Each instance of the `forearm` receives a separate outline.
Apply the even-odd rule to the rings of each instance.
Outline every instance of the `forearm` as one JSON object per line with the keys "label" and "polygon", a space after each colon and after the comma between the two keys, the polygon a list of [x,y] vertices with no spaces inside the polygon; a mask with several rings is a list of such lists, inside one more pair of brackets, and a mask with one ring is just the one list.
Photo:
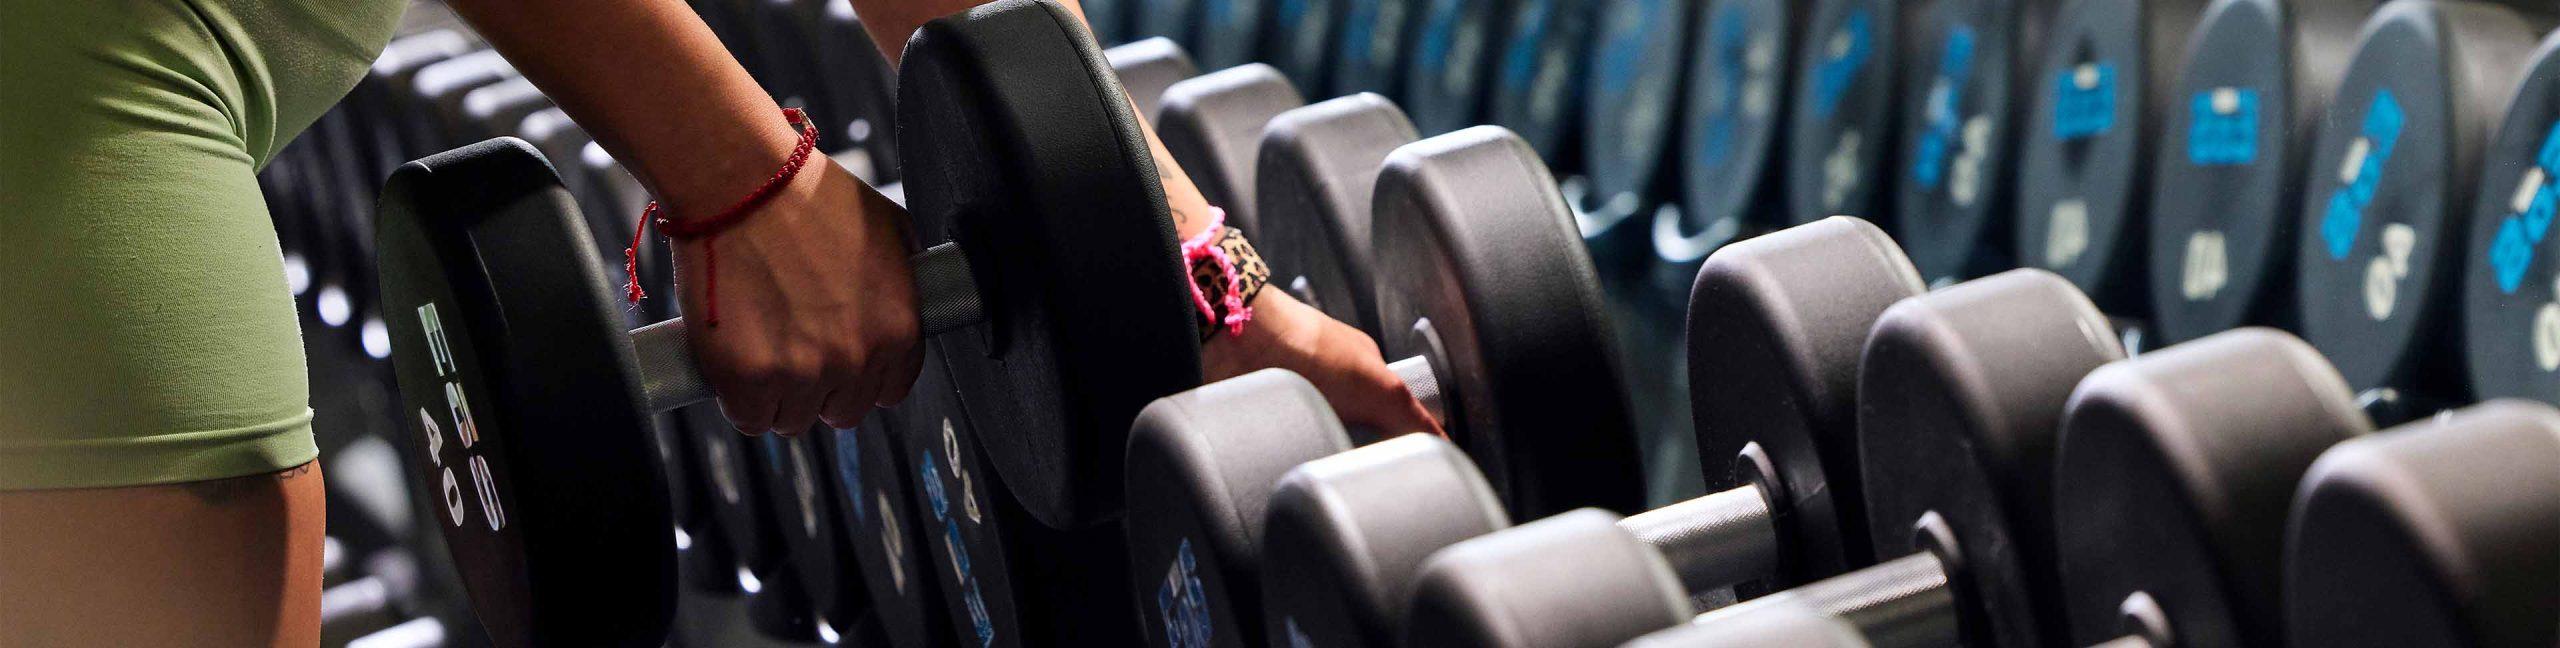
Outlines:
{"label": "forearm", "polygon": [[454,0],[449,4],[656,195],[672,217],[712,214],[749,191],[783,164],[796,141],[796,133],[779,117],[779,107],[755,82],[688,5],[676,0]]}
{"label": "forearm", "polygon": [[[981,4],[987,0],[851,0],[875,42],[893,65],[900,61],[905,44],[914,31],[927,21]],[[1155,163],[1161,175],[1178,234],[1187,241],[1208,227],[1210,206],[1205,197],[1187,175],[1173,160],[1143,115],[1138,115]],[[1057,0],[1061,4],[1082,15],[1079,0]]]}

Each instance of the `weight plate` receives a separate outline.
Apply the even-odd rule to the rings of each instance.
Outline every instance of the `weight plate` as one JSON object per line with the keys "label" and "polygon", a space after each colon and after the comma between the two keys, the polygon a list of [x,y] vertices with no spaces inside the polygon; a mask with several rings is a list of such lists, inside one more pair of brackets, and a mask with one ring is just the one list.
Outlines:
{"label": "weight plate", "polygon": [[[2391,2],[2368,21],[2312,151],[2296,245],[2296,298],[2302,336],[2328,355],[2357,389],[2385,388],[2439,397],[2458,397],[2463,386],[2436,381],[2460,353],[2452,335],[2421,335],[2441,319],[2440,288],[2453,280],[2455,257],[2443,251],[2447,237],[2463,231],[2481,173],[2480,159],[2497,111],[2508,104],[2522,71],[2510,67],[2529,58],[2538,34],[2509,9],[2473,3]],[[2514,185],[2494,186],[2489,193],[2506,194]]]}
{"label": "weight plate", "polygon": [[1160,142],[1211,204],[1225,210],[1227,223],[1253,236],[1262,232],[1255,189],[1259,144],[1266,125],[1276,115],[1304,105],[1303,96],[1275,68],[1260,64],[1248,64],[1203,75],[1175,83],[1165,91],[1161,115],[1154,123]]}
{"label": "weight plate", "polygon": [[1487,112],[1490,123],[1512,129],[1555,169],[1572,170],[1577,166],[1582,83],[1578,83],[1586,68],[1583,54],[1592,33],[1596,0],[1520,0],[1504,33]]}
{"label": "weight plate", "polygon": [[1501,0],[1430,0],[1413,36],[1414,56],[1407,59],[1403,73],[1404,100],[1421,132],[1435,135],[1481,123],[1486,102],[1490,75],[1497,60],[1491,53],[1499,44],[1500,29],[1508,3]]}
{"label": "weight plate", "polygon": [[[1124,518],[1133,597],[1138,603],[1141,631],[1148,645],[1191,648],[1268,645],[1261,611],[1261,541],[1269,496],[1278,478],[1301,463],[1350,449],[1351,440],[1331,407],[1308,381],[1284,370],[1270,368],[1162,399],[1143,410],[1133,430],[1129,453],[1128,515]],[[1273,573],[1274,578],[1292,578],[1290,573]]]}
{"label": "weight plate", "polygon": [[1688,375],[1696,441],[1707,488],[1720,490],[1741,485],[1747,477],[1734,470],[1754,445],[1778,472],[1764,482],[1780,490],[1770,498],[1788,512],[1773,589],[1831,576],[1869,561],[1859,483],[1856,398],[1862,345],[1877,319],[1894,304],[1923,292],[1917,271],[1883,231],[1855,218],[1835,217],[1729,245],[1705,261],[1688,304]]}
{"label": "weight plate", "polygon": [[1266,53],[1262,59],[1280,69],[1302,88],[1329,89],[1330,61],[1343,0],[1272,0],[1272,18],[1263,25],[1259,38]]}
{"label": "weight plate", "polygon": [[771,433],[759,438],[757,449],[766,474],[772,477],[764,504],[775,519],[785,566],[806,591],[818,626],[847,629],[878,625],[863,619],[876,616],[847,539],[837,526],[837,520],[848,514],[837,507],[832,453],[825,453],[814,436],[832,436],[834,431],[820,427],[789,437]]}
{"label": "weight plate", "polygon": [[2065,417],[2056,462],[2054,491],[2061,586],[2073,645],[2095,645],[2124,634],[2126,601],[2137,593],[2155,602],[2180,645],[2280,645],[2283,523],[2297,485],[2315,458],[2329,446],[2372,430],[2343,379],[2312,347],[2281,331],[2253,328],[2222,333],[2100,368],[2079,383]]}
{"label": "weight plate", "polygon": [[1152,37],[1111,48],[1105,53],[1111,69],[1143,117],[1151,123],[1158,119],[1164,90],[1175,83],[1198,75],[1198,69],[1184,49],[1173,41],[1162,37]]}
{"label": "weight plate", "polygon": [[1890,214],[1882,165],[1888,146],[1896,98],[1895,76],[1905,13],[1918,4],[1882,0],[1819,0],[1811,6],[1808,25],[1793,61],[1795,85],[1788,107],[1787,180],[1791,224],[1802,224],[1835,215],[1855,216],[1890,226]]}
{"label": "weight plate", "polygon": [[2560,463],[2560,413],[2534,401],[2494,401],[2338,445],[2314,463],[2292,507],[2285,559],[2285,628],[2288,639],[2303,645],[2405,645],[2541,646],[2560,642],[2560,585],[2549,576],[2560,568],[2547,539],[2560,535],[2560,473],[2549,468]]}
{"label": "weight plate", "polygon": [[1922,275],[1934,284],[1954,282],[2013,266],[2008,253],[2011,185],[2017,171],[2012,154],[2016,116],[2028,99],[2041,53],[2038,42],[2052,16],[2057,0],[1945,0],[1918,12],[1903,51],[1913,71],[1902,78],[1899,152],[1894,173],[1897,237],[1905,243]]}
{"label": "weight plate", "polygon": [[1625,390],[1617,366],[1617,342],[1604,310],[1597,278],[1554,182],[1528,145],[1500,127],[1476,127],[1410,144],[1388,155],[1375,190],[1373,235],[1383,349],[1387,358],[1429,357],[1448,397],[1444,429],[1481,465],[1512,511],[1524,515],[1547,515],[1587,505],[1628,512],[1642,507],[1640,467]]}
{"label": "weight plate", "polygon": [[1966,637],[1990,646],[2060,645],[2064,626],[2054,562],[2052,478],[2060,417],[2074,385],[2091,370],[2124,356],[2102,313],[2065,279],[2047,271],[2028,269],[2001,273],[1906,300],[1886,311],[1866,344],[1858,390],[1862,490],[1874,553],[1881,561],[1921,551],[1915,527],[1927,516],[1943,520],[1960,561],[1949,575],[1955,590],[1966,593],[1959,603]]}
{"label": "weight plate", "polygon": [[1682,91],[1692,9],[1689,0],[1623,0],[1605,3],[1587,56],[1592,65],[1582,96],[1586,100],[1582,160],[1589,187],[1575,211],[1584,238],[1592,243],[1594,256],[1615,268],[1638,257],[1631,249],[1648,245],[1653,211],[1671,196],[1672,188],[1664,178]]}
{"label": "weight plate", "polygon": [[1421,0],[1341,0],[1339,29],[1329,75],[1330,87],[1336,96],[1370,91],[1392,98],[1401,96],[1401,67],[1410,30],[1420,16]]}
{"label": "weight plate", "polygon": [[2467,270],[2462,281],[2465,362],[2474,394],[2481,398],[2533,398],[2548,401],[2560,400],[2560,286],[2554,286],[2555,266],[2549,260],[2560,243],[2548,235],[2553,216],[2560,204],[2560,130],[2560,39],[2546,39],[2535,55],[2501,126],[2487,148],[2480,191],[2471,210]]}
{"label": "weight plate", "polygon": [[2313,135],[2341,76],[2365,9],[2360,3],[2274,0],[2223,0],[2209,8],[2196,28],[2161,117],[2162,146],[2154,160],[2149,238],[2151,318],[2163,342],[2183,341],[2249,323],[2279,320],[2290,294],[2292,238],[2303,200],[2297,189]]}
{"label": "weight plate", "polygon": [[768,490],[777,482],[761,461],[756,439],[741,433],[717,413],[717,404],[699,404],[691,409],[709,409],[713,412],[691,418],[692,448],[701,453],[699,461],[710,498],[703,501],[735,562],[731,566],[742,590],[752,595],[761,588],[761,581],[773,579],[785,562],[785,550],[773,512],[765,505]]}
{"label": "weight plate", "polygon": [[1326,101],[1280,114],[1266,126],[1257,167],[1260,220],[1257,242],[1274,272],[1271,283],[1330,316],[1380,339],[1370,247],[1372,196],[1379,170],[1390,151],[1418,139],[1414,127],[1394,104],[1377,95],[1365,93]]}
{"label": "weight plate", "polygon": [[1774,143],[1784,129],[1787,62],[1797,40],[1803,11],[1786,0],[1711,0],[1698,12],[1688,69],[1690,74],[1675,147],[1680,173],[1679,211],[1659,215],[1651,223],[1656,283],[1674,303],[1685,300],[1701,263],[1715,250],[1757,228],[1783,224],[1782,150]]}
{"label": "weight plate", "polygon": [[518,140],[500,138],[404,165],[386,186],[378,227],[382,285],[402,402],[404,457],[422,482],[417,491],[441,502],[431,523],[442,529],[479,619],[501,645],[580,643],[643,645],[663,641],[674,605],[673,526],[635,372],[636,362],[597,257],[575,207],[539,154]]}
{"label": "weight plate", "polygon": [[2138,316],[2149,301],[2138,289],[2145,262],[2134,242],[2146,240],[2140,215],[2146,213],[2147,178],[2164,91],[2175,81],[2175,64],[2201,7],[2201,0],[2072,0],[2060,9],[2033,76],[2025,79],[2034,94],[2020,139],[2020,170],[2014,246],[2020,263],[2054,271],[2070,279],[2112,313]]}
{"label": "weight plate", "polygon": [[1117,513],[1127,425],[1146,402],[1200,384],[1199,335],[1190,287],[1154,165],[1129,102],[1089,36],[1059,4],[1026,0],[1002,0],[926,24],[908,45],[900,78],[900,149],[908,155],[906,190],[919,244],[957,241],[966,249],[988,321],[942,336],[956,384],[971,397],[968,415],[973,426],[1007,431],[983,439],[990,460],[1025,507],[1050,526],[1080,528]]}
{"label": "weight plate", "polygon": [[905,648],[949,645],[956,641],[928,560],[927,538],[939,540],[940,536],[929,536],[917,513],[908,480],[911,462],[894,436],[909,432],[891,425],[892,414],[882,409],[867,417],[860,427],[834,430],[819,437],[820,445],[831,455],[839,532],[843,535],[888,644]]}

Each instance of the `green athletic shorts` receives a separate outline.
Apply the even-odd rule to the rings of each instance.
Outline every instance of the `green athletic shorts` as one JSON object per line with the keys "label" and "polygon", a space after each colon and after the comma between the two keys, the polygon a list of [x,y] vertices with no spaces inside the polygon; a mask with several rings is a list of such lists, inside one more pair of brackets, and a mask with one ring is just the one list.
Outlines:
{"label": "green athletic shorts", "polygon": [[391,36],[404,3],[395,0],[27,0],[0,3],[0,239],[11,243],[0,257],[0,489],[99,487],[206,480],[282,470],[317,458],[301,348],[274,230],[253,174],[281,147],[351,89]]}

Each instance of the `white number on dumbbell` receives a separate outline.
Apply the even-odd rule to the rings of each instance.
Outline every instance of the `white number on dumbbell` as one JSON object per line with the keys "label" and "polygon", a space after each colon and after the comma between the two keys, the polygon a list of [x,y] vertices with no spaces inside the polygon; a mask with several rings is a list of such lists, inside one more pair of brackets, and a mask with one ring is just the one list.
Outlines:
{"label": "white number on dumbbell", "polygon": [[2410,273],[2409,262],[2416,243],[2416,233],[2413,227],[2402,223],[2391,223],[2384,227],[2381,238],[2382,252],[2369,263],[2366,275],[2365,296],[2369,314],[2376,322],[2387,319],[2396,305],[2396,294],[2399,281]]}
{"label": "white number on dumbbell", "polygon": [[715,439],[705,444],[709,461],[708,462],[716,490],[725,502],[733,505],[741,503],[743,497],[740,485],[732,463],[732,455],[724,440]]}
{"label": "white number on dumbbell", "polygon": [[981,518],[974,496],[974,485],[969,474],[962,465],[960,451],[957,444],[955,428],[949,417],[941,419],[941,424],[948,468],[959,487],[958,499],[966,516],[973,525],[981,523]]}
{"label": "white number on dumbbell", "polygon": [[1859,152],[1862,145],[1862,135],[1854,130],[1841,134],[1832,151],[1826,158],[1824,168],[1824,184],[1822,194],[1822,204],[1826,213],[1838,213],[1848,197],[1848,193],[1862,182],[1863,170],[1859,163]]}
{"label": "white number on dumbbell", "polygon": [[1746,50],[1747,81],[1743,88],[1740,104],[1744,114],[1754,118],[1763,118],[1772,111],[1775,79],[1771,73],[1776,64],[1776,46],[1770,34],[1762,33],[1753,36]]}
{"label": "white number on dumbbell", "polygon": [[818,519],[815,489],[812,476],[814,472],[803,450],[803,444],[789,443],[788,447],[793,468],[793,483],[805,537],[814,538],[818,536]]}
{"label": "white number on dumbbell", "polygon": [[2061,268],[2072,264],[2085,252],[2088,242],[2088,206],[2084,201],[2074,198],[2058,202],[2051,208],[2044,260],[2046,268]]}
{"label": "white number on dumbbell", "polygon": [[492,474],[484,458],[478,456],[470,457],[470,467],[483,509],[488,521],[488,528],[493,531],[503,529],[506,525],[505,514],[497,493]]}
{"label": "white number on dumbbell", "polygon": [[900,531],[898,516],[891,514],[891,504],[884,492],[874,491],[875,502],[881,514],[879,518],[882,522],[881,540],[888,562],[894,588],[899,592],[904,593],[905,575],[903,569],[906,549],[903,545],[902,535]]}
{"label": "white number on dumbbell", "polygon": [[1971,207],[1979,199],[1981,172],[1986,156],[1990,150],[1992,126],[1986,115],[1976,115],[1965,122],[1961,136],[1963,151],[1954,158],[1950,167],[1948,190],[1951,202],[1960,207]]}
{"label": "white number on dumbbell", "polygon": [[2213,298],[2227,284],[2228,274],[2225,238],[2220,231],[2200,230],[2191,234],[2186,247],[2186,259],[2183,266],[2182,295],[2191,301],[2202,301]]}

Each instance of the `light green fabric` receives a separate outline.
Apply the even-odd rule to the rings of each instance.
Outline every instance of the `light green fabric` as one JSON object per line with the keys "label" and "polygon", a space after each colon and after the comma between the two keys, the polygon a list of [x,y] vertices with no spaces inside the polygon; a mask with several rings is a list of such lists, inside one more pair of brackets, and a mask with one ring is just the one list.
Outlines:
{"label": "light green fabric", "polygon": [[316,458],[301,347],[273,228],[254,176],[256,169],[350,89],[391,36],[403,4],[396,0],[0,0],[0,239],[9,243],[0,255],[0,489],[118,486],[204,480],[283,470]]}

